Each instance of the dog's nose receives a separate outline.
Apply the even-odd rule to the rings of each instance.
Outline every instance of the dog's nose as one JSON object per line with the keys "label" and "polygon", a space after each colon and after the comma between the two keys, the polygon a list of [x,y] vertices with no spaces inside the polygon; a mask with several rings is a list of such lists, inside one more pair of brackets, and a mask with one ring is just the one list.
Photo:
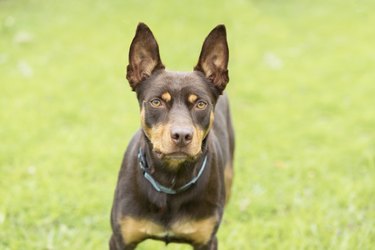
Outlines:
{"label": "dog's nose", "polygon": [[181,146],[185,146],[189,144],[192,141],[193,137],[193,129],[188,127],[173,127],[171,130],[171,136],[172,140],[176,145]]}

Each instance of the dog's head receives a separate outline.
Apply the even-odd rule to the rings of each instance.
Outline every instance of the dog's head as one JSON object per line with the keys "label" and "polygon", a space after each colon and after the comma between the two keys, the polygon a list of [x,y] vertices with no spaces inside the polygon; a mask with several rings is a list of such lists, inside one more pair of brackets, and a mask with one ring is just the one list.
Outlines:
{"label": "dog's head", "polygon": [[175,167],[186,161],[197,158],[202,153],[202,146],[213,124],[214,118],[214,110],[217,99],[221,95],[229,80],[227,67],[229,54],[228,49],[225,26],[219,25],[210,32],[204,42],[198,62],[193,72],[171,72],[166,70],[160,58],[158,45],[150,29],[145,24],[139,23],[136,33],[131,45],[129,55],[129,64],[127,68],[127,78],[132,88],[137,94],[141,110],[141,122],[144,133],[151,143],[154,154],[169,166]]}

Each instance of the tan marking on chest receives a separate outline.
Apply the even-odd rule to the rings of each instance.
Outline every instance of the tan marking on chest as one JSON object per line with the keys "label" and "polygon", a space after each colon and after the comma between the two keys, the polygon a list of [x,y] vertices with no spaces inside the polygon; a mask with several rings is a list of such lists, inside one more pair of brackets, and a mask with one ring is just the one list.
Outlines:
{"label": "tan marking on chest", "polygon": [[145,239],[149,236],[158,236],[160,237],[165,236],[165,229],[161,226],[149,220],[142,219],[138,219],[131,217],[126,216],[122,219],[120,223],[121,231],[123,238],[126,244],[135,243],[139,242]]}
{"label": "tan marking on chest", "polygon": [[190,240],[198,244],[206,244],[211,238],[213,232],[218,221],[217,217],[213,216],[205,219],[195,221],[187,220],[181,220],[173,224],[171,228],[172,232],[177,236]]}
{"label": "tan marking on chest", "polygon": [[197,244],[204,244],[208,242],[211,238],[213,232],[218,221],[217,217],[215,216],[200,220],[195,220],[183,219],[178,221],[174,223],[168,228],[165,227],[150,220],[133,218],[134,217],[125,216],[120,222],[121,232],[124,240],[126,244],[137,243],[142,241],[149,237],[165,237],[165,236],[181,238],[192,241]]}
{"label": "tan marking on chest", "polygon": [[226,197],[225,202],[227,203],[229,201],[231,194],[231,190],[233,175],[233,168],[231,164],[227,164],[225,167],[224,173],[224,177],[225,187]]}

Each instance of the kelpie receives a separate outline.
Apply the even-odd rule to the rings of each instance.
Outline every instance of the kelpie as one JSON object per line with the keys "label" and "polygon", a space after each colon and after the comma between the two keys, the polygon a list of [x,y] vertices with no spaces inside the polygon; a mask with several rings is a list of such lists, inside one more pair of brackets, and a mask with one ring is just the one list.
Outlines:
{"label": "kelpie", "polygon": [[167,244],[171,242],[187,243],[193,246],[195,250],[213,250],[218,248],[216,234],[222,218],[225,205],[230,195],[233,172],[234,137],[227,97],[223,92],[229,80],[227,67],[229,54],[225,26],[220,24],[210,32],[204,42],[198,62],[193,72],[175,72],[166,70],[160,58],[158,45],[150,29],[141,22],[137,28],[135,36],[130,47],[127,78],[133,91],[137,94],[141,116],[141,128],[133,137],[126,151],[118,179],[111,216],[111,222],[113,233],[109,243],[111,250],[126,250],[135,249],[137,244],[147,239],[154,239],[163,241]]}

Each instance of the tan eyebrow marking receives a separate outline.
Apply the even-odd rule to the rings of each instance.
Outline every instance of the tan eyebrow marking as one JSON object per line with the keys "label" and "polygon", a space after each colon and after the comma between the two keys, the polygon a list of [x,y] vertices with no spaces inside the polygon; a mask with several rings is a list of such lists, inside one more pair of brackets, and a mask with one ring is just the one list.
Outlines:
{"label": "tan eyebrow marking", "polygon": [[194,102],[195,104],[195,102],[198,98],[198,96],[194,94],[191,94],[190,96],[189,94],[188,101],[193,104]]}
{"label": "tan eyebrow marking", "polygon": [[168,102],[171,101],[172,98],[169,92],[164,92],[166,93],[163,93],[161,97],[164,101]]}

